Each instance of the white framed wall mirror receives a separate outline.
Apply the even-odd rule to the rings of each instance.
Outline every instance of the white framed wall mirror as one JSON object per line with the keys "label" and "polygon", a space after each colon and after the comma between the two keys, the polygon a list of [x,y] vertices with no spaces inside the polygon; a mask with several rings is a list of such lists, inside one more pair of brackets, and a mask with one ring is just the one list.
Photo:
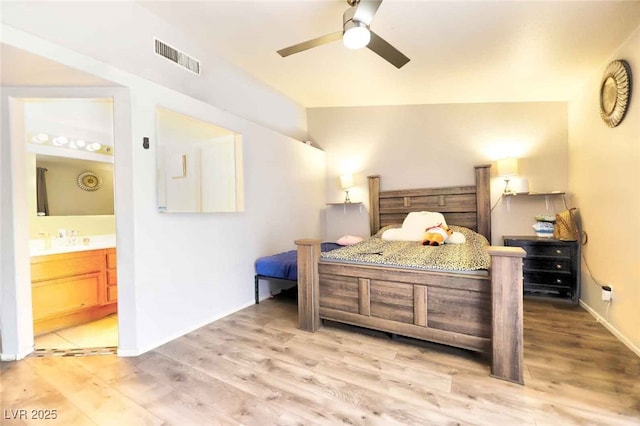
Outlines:
{"label": "white framed wall mirror", "polygon": [[160,212],[171,213],[192,213],[237,212],[244,211],[242,168],[242,135],[233,131],[196,118],[161,107],[156,107],[156,118],[158,208]]}

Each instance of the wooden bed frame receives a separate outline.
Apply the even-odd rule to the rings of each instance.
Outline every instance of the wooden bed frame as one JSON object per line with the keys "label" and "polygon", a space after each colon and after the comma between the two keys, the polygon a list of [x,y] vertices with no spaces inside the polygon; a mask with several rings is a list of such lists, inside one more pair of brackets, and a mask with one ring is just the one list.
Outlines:
{"label": "wooden bed frame", "polygon": [[[491,266],[488,274],[438,272],[365,264],[342,263],[320,259],[320,240],[302,239],[295,241],[298,248],[298,315],[300,328],[314,333],[321,325],[321,318],[452,346],[491,354],[491,376],[523,384],[522,262],[525,252],[517,247],[489,247],[488,252],[491,257]],[[476,185],[466,186],[388,191],[380,191],[380,176],[369,176],[370,222],[372,235],[385,225],[402,223],[405,216],[411,211],[438,211],[443,213],[448,224],[468,227],[491,239],[490,218],[489,165],[475,166]]]}

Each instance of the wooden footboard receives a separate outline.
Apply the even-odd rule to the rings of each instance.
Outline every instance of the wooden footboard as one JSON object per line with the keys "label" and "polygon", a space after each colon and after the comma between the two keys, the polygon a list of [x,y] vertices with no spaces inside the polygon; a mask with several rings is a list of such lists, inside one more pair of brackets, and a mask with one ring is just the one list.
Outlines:
{"label": "wooden footboard", "polygon": [[298,248],[298,315],[300,328],[313,332],[320,328],[322,318],[443,344],[492,354],[491,374],[496,377],[523,384],[522,355],[522,267],[523,249],[509,247],[489,247],[489,253],[492,259],[490,275],[435,272],[369,265],[360,265],[320,260],[320,240],[305,239],[296,241]]}

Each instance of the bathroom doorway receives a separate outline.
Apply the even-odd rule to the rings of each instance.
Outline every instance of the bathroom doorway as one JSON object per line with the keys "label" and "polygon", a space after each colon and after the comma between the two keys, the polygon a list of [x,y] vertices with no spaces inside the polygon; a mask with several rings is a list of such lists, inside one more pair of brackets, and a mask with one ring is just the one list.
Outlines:
{"label": "bathroom doorway", "polygon": [[27,98],[19,101],[23,113],[14,115],[11,125],[21,128],[24,138],[29,220],[29,245],[35,355],[93,352],[115,353],[118,344],[116,234],[114,200],[114,172],[113,100],[109,98]]}
{"label": "bathroom doorway", "polygon": [[[136,311],[133,260],[134,255],[133,158],[131,146],[132,128],[131,120],[132,108],[129,88],[79,68],[70,66],[38,54],[31,50],[0,43],[0,52],[3,59],[0,77],[0,133],[2,141],[0,147],[0,266],[0,361],[21,360],[34,352],[34,321],[33,316],[30,253],[29,197],[27,185],[28,179],[24,132],[20,135],[16,126],[11,126],[12,120],[23,116],[22,102],[26,99],[109,99],[113,102],[114,152],[114,187],[116,202],[115,209],[117,248],[122,255],[116,259],[112,255],[111,262],[117,264],[117,293],[110,292],[117,297],[118,356],[131,356],[137,354],[135,325]],[[82,66],[86,63],[77,58],[76,62]]]}

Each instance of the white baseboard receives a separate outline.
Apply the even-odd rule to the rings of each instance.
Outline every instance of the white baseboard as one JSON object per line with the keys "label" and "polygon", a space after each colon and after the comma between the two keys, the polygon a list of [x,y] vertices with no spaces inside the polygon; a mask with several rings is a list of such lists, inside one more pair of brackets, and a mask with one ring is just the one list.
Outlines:
{"label": "white baseboard", "polygon": [[0,353],[0,362],[4,362],[17,361],[23,359],[33,352],[34,352],[34,348],[32,346],[32,348],[22,351],[18,353]]}
{"label": "white baseboard", "polygon": [[0,362],[4,362],[17,361],[18,359],[16,354],[11,354],[1,353],[0,356]]}
{"label": "white baseboard", "polygon": [[621,333],[612,325],[604,318],[582,300],[579,301],[581,306],[595,318],[598,322],[602,323],[604,327],[608,330],[626,346],[637,355],[640,357],[640,349],[636,346],[625,336]]}
{"label": "white baseboard", "polygon": [[136,349],[122,349],[118,348],[117,351],[117,356],[120,357],[135,357],[141,355],[140,351]]}
{"label": "white baseboard", "polygon": [[117,356],[122,357],[135,357],[157,348],[162,345],[185,335],[204,326],[227,316],[238,311],[255,304],[255,301],[251,301],[210,318],[209,318],[194,326],[171,335],[163,339],[148,345],[142,348],[132,349],[122,349],[118,348]]}

